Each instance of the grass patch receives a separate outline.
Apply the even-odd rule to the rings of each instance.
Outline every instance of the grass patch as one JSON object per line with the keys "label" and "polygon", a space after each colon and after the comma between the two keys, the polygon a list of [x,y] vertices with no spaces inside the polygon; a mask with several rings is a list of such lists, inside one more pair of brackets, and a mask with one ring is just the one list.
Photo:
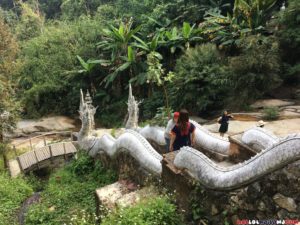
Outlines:
{"label": "grass patch", "polygon": [[96,207],[94,197],[94,193],[95,189],[114,182],[117,178],[116,174],[112,171],[104,169],[99,160],[95,162],[86,153],[80,152],[77,160],[75,160],[63,168],[55,172],[50,176],[49,181],[41,195],[42,199],[41,203],[37,204],[31,206],[26,218],[26,225],[36,225],[41,224],[46,225],[69,224],[72,217],[83,214],[83,213],[88,217],[93,217]]}
{"label": "grass patch", "polygon": [[101,225],[110,225],[114,224],[125,225],[154,225],[158,224],[165,225],[179,225],[184,224],[182,217],[176,210],[176,206],[166,197],[158,197],[151,199],[146,199],[143,201],[132,207],[126,208],[121,208],[114,213],[109,215],[102,221]]}
{"label": "grass patch", "polygon": [[4,167],[5,169],[4,165],[3,156],[4,155],[0,154],[0,172],[4,171]]}
{"label": "grass patch", "polygon": [[10,224],[11,225],[18,224],[16,220],[16,216],[15,216],[18,210],[18,209],[24,200],[28,197],[33,194],[33,191],[31,187],[22,177],[14,178],[10,178],[8,174],[4,172],[0,172],[0,225],[6,225]]}
{"label": "grass patch", "polygon": [[264,109],[263,112],[263,119],[268,120],[275,120],[279,118],[279,111],[278,107],[268,107]]}

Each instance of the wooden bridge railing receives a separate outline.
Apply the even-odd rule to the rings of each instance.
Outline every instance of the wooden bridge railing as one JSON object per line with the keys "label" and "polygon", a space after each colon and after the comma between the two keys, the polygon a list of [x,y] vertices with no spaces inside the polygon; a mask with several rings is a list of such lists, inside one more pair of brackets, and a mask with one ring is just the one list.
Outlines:
{"label": "wooden bridge railing", "polygon": [[[34,145],[34,141],[37,139],[42,139],[43,141],[43,145],[44,147],[47,146],[47,142],[46,137],[49,136],[58,135],[63,136],[61,135],[69,136],[70,140],[72,141],[73,138],[72,131],[64,131],[60,132],[51,132],[40,135],[35,136],[28,139],[24,140],[12,145],[15,156],[16,157],[18,156],[17,149],[18,147],[27,143],[28,143],[28,147],[30,147],[30,149],[32,152],[35,148]],[[40,146],[39,148],[41,148]]]}
{"label": "wooden bridge railing", "polygon": [[77,151],[75,147],[72,142],[59,142],[61,143],[56,143],[39,148],[25,153],[17,157],[18,163],[22,171],[26,171],[31,168],[35,166],[40,167],[40,163],[45,161],[59,156],[63,156],[66,157],[66,156],[75,154]]}

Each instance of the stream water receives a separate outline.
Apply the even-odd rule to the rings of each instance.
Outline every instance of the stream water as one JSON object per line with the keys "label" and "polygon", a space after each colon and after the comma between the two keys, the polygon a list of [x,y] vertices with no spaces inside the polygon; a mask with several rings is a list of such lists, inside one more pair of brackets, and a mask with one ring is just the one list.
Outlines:
{"label": "stream water", "polygon": [[25,216],[30,205],[35,204],[33,203],[38,203],[40,200],[40,196],[41,198],[40,193],[42,192],[35,192],[35,193],[24,201],[19,211],[18,216],[18,221],[20,225],[25,225]]}

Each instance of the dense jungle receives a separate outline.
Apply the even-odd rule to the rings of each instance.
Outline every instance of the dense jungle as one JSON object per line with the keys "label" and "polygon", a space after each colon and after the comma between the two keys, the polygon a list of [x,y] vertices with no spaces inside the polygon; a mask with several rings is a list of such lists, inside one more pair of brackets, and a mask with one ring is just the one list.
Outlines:
{"label": "dense jungle", "polygon": [[[173,112],[185,107],[191,115],[207,119],[213,118],[225,109],[231,112],[252,112],[251,104],[260,99],[290,99],[300,104],[300,0],[0,0],[0,197],[0,225],[19,224],[37,225],[72,224],[99,224],[99,218],[94,214],[95,204],[92,193],[95,189],[115,182],[118,178],[116,171],[105,169],[101,162],[94,162],[87,154],[80,152],[77,159],[69,163],[64,167],[47,173],[47,177],[40,178],[33,174],[22,176],[12,180],[4,168],[9,157],[9,141],[4,137],[4,133],[13,131],[19,119],[36,119],[49,116],[64,115],[77,120],[81,89],[90,93],[94,106],[98,106],[95,120],[97,127],[116,129],[125,125],[129,84],[131,84],[135,98],[140,102],[139,117],[141,123],[166,125],[166,119]],[[160,194],[124,210],[110,213],[102,220],[102,224],[214,224],[204,216],[198,206],[194,208],[193,214],[188,221],[177,209],[174,198],[161,189]],[[20,219],[20,207],[24,201],[37,192],[42,202],[28,208],[25,219]],[[226,218],[227,213],[224,209],[224,225],[231,224]],[[268,117],[279,109],[269,108]]]}

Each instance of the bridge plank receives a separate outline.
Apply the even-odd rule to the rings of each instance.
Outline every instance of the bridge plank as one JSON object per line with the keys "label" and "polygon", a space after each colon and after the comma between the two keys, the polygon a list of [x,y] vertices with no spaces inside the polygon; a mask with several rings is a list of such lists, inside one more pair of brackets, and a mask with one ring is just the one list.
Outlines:
{"label": "bridge plank", "polygon": [[36,151],[36,155],[39,162],[50,158],[51,157],[50,153],[49,146],[45,146],[37,150]]}
{"label": "bridge plank", "polygon": [[57,156],[64,155],[64,152],[63,143],[56,143],[51,145],[52,153],[53,156]]}
{"label": "bridge plank", "polygon": [[[59,142],[61,143],[56,143],[51,145],[45,146],[35,150],[35,152],[33,151],[27,152],[17,157],[19,161],[21,170],[23,171],[35,165],[39,162],[44,161],[53,157],[64,155],[73,154],[77,152],[76,148],[72,142]],[[51,154],[50,149],[51,147],[52,155]]]}
{"label": "bridge plank", "polygon": [[24,170],[28,168],[37,163],[37,161],[33,151],[29,151],[31,152],[24,153],[23,155],[19,156],[20,161],[22,169]]}
{"label": "bridge plank", "polygon": [[77,150],[72,142],[66,142],[65,145],[66,150],[66,154],[75,153],[77,152]]}

